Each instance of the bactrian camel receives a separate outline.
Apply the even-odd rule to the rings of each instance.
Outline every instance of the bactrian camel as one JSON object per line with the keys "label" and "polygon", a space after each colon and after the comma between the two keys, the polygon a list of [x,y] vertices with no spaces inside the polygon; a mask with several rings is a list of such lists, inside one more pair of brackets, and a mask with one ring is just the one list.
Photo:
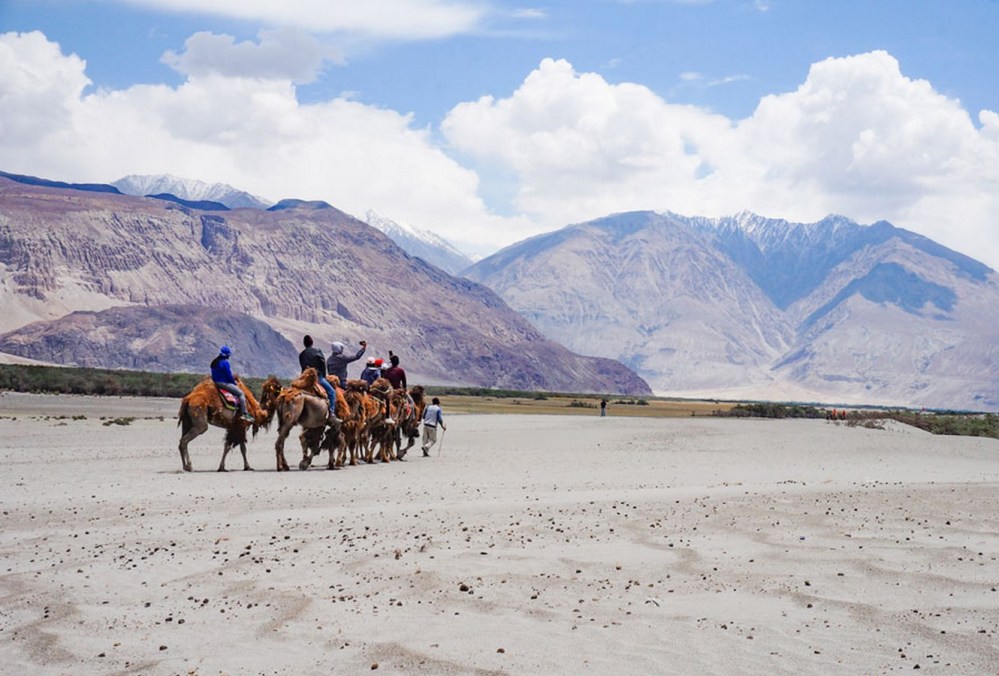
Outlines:
{"label": "bactrian camel", "polygon": [[264,382],[259,403],[247,386],[237,376],[237,383],[246,396],[247,409],[253,418],[252,422],[243,420],[235,410],[224,405],[218,390],[210,378],[206,378],[197,385],[182,400],[178,415],[182,433],[179,445],[179,450],[184,471],[193,471],[188,449],[189,443],[209,429],[210,425],[226,429],[223,452],[218,471],[225,471],[226,456],[233,446],[238,445],[242,455],[245,470],[252,470],[247,459],[247,430],[252,428],[254,438],[261,427],[268,428],[273,416],[275,400],[282,387],[276,377],[272,376]]}
{"label": "bactrian camel", "polygon": [[[314,456],[323,450],[329,450],[331,458],[328,468],[334,469],[335,448],[339,445],[339,424],[330,419],[328,400],[323,390],[319,387],[315,368],[308,368],[287,387],[282,389],[278,395],[275,410],[278,421],[278,437],[275,443],[277,471],[288,471],[289,467],[284,452],[284,444],[287,437],[296,425],[301,426],[303,430],[300,436],[303,455],[298,469],[308,469]],[[347,404],[338,390],[335,410],[338,417],[346,414]]]}

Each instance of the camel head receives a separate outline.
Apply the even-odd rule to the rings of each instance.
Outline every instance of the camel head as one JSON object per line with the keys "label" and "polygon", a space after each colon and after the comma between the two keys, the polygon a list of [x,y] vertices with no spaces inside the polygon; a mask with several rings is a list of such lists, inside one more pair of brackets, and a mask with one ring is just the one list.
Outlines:
{"label": "camel head", "polygon": [[393,390],[387,402],[389,416],[396,421],[395,426],[401,426],[406,415],[405,411],[407,404],[407,397],[405,391],[401,390]]}
{"label": "camel head", "polygon": [[259,402],[260,404],[261,414],[254,422],[255,427],[262,426],[266,429],[268,429],[277,407],[277,399],[282,389],[282,385],[276,376],[272,375],[262,384],[261,396]]}

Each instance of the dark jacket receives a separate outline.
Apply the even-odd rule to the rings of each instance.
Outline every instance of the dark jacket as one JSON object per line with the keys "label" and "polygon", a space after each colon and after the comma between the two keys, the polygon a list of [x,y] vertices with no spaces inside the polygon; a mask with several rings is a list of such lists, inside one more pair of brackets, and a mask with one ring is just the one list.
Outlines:
{"label": "dark jacket", "polygon": [[228,358],[218,355],[211,363],[211,376],[213,381],[223,383],[236,384]]}
{"label": "dark jacket", "polygon": [[314,345],[303,350],[299,355],[299,360],[302,371],[310,367],[315,368],[319,377],[324,378],[327,376],[326,363],[323,352]]}
{"label": "dark jacket", "polygon": [[406,372],[401,366],[394,366],[383,372],[383,377],[389,380],[389,381],[395,389],[406,389],[407,385]]}
{"label": "dark jacket", "polygon": [[368,366],[360,373],[360,378],[370,385],[381,376],[381,371],[378,367],[372,366]]}
{"label": "dark jacket", "polygon": [[327,371],[330,376],[337,376],[341,387],[345,386],[347,379],[347,365],[352,362],[357,360],[364,354],[366,347],[362,346],[353,357],[343,353],[331,355],[326,362]]}

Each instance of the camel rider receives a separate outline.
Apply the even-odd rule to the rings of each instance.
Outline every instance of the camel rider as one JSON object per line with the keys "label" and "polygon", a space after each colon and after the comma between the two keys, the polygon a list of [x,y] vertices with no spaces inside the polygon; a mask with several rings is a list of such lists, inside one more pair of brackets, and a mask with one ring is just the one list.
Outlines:
{"label": "camel rider", "polygon": [[344,353],[345,348],[344,344],[338,341],[331,344],[331,355],[326,362],[327,371],[330,376],[337,376],[341,388],[346,387],[347,377],[347,365],[352,362],[358,360],[365,353],[367,342],[363,340],[359,341],[360,349],[352,356]]}
{"label": "camel rider", "polygon": [[374,382],[381,374],[380,368],[376,363],[375,357],[369,357],[365,369],[363,369],[360,375],[360,379],[365,381],[370,387]]}
{"label": "camel rider", "polygon": [[311,367],[316,370],[318,381],[328,395],[329,417],[334,421],[338,421],[335,415],[336,391],[327,379],[326,361],[321,350],[313,344],[313,339],[310,335],[306,335],[303,340],[305,349],[299,353],[299,361],[302,372]]}
{"label": "camel rider", "polygon": [[403,391],[406,395],[409,411],[415,411],[415,403],[411,395],[408,390],[408,386],[406,372],[400,365],[400,358],[390,350],[389,353],[391,366],[382,372],[382,377],[386,378],[391,384],[394,389]]}
{"label": "camel rider", "polygon": [[240,416],[243,420],[253,422],[253,417],[248,413],[245,394],[239,386],[232,372],[229,360],[231,349],[223,344],[218,354],[211,363],[211,377],[217,388],[227,391],[237,397]]}
{"label": "camel rider", "polygon": [[405,371],[400,365],[400,358],[391,351],[389,352],[391,367],[384,371],[382,376],[389,380],[394,389],[407,389],[408,385]]}

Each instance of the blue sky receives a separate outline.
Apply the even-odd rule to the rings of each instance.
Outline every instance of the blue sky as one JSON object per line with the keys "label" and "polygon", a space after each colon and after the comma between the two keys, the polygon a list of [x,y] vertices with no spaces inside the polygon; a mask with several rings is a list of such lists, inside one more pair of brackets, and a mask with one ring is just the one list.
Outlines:
{"label": "blue sky", "polygon": [[480,254],[538,232],[628,209],[668,209],[686,214],[717,216],[744,210],[806,222],[837,212],[865,223],[885,218],[999,267],[999,169],[999,3],[994,0],[673,0],[565,0],[524,4],[492,0],[214,0],[0,0],[0,169],[64,180],[112,181],[126,174],[169,173],[210,182],[223,181],[273,200],[291,196],[325,200],[361,217],[368,210],[438,232],[468,251]]}

